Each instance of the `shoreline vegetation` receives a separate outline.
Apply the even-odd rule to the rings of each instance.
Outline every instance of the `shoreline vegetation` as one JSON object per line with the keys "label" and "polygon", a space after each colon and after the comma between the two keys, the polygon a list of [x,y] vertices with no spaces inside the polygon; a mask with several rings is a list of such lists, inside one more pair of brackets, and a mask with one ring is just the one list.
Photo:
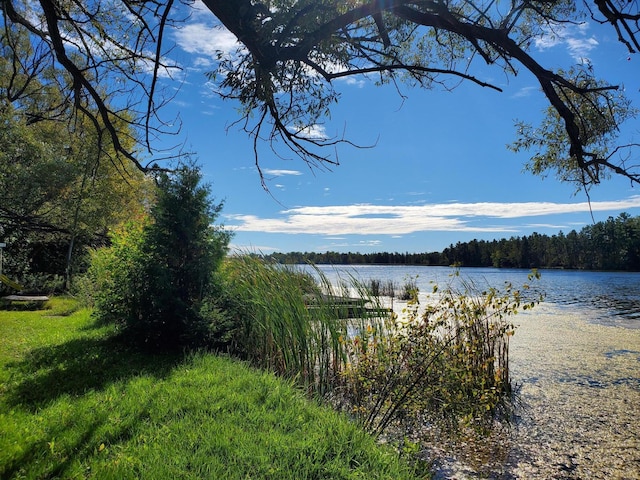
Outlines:
{"label": "shoreline vegetation", "polygon": [[386,307],[384,299],[397,296],[383,281],[364,283],[350,274],[331,282],[319,269],[312,273],[251,255],[227,256],[230,234],[214,224],[223,204],[212,204],[198,168],[187,163],[171,174],[158,174],[156,200],[148,215],[126,222],[110,233],[110,246],[91,251],[89,268],[74,280],[75,298],[54,299],[49,310],[30,312],[28,304],[0,314],[0,332],[7,340],[0,348],[0,426],[5,434],[0,441],[0,476],[10,478],[74,477],[85,478],[394,478],[429,477],[433,459],[427,444],[448,439],[482,437],[512,421],[517,402],[509,371],[509,341],[514,332],[513,315],[538,304],[535,271],[524,285],[479,286],[454,272],[446,285],[431,285],[425,301],[414,281],[404,284],[398,297],[407,301],[401,315]]}
{"label": "shoreline vegetation", "polygon": [[54,297],[44,311],[0,311],[0,431],[0,478],[60,478],[169,479],[180,478],[207,479],[292,479],[317,478],[348,479],[418,479],[414,469],[388,445],[381,445],[345,416],[306,398],[293,382],[250,367],[247,362],[202,351],[185,355],[143,353],[121,345],[112,326],[97,326],[88,309],[79,309],[73,300]]}
{"label": "shoreline vegetation", "polygon": [[[489,434],[496,424],[507,425],[515,407],[508,366],[508,342],[514,328],[509,318],[518,307],[529,308],[515,288],[472,294],[472,285],[465,292],[434,288],[432,295],[439,300],[424,311],[409,283],[405,315],[401,319],[378,307],[369,315],[346,321],[347,310],[330,302],[349,293],[376,303],[370,287],[350,277],[333,287],[321,275],[319,283],[301,270],[246,256],[225,259],[219,273],[224,280],[223,291],[232,299],[238,325],[225,352],[198,349],[189,353],[150,353],[127,344],[117,323],[101,323],[76,299],[53,298],[44,311],[0,310],[0,334],[8,340],[0,348],[0,429],[6,433],[0,441],[0,477],[13,478],[50,476],[92,478],[226,478],[431,478],[433,459],[425,442]],[[314,308],[306,308],[310,295],[314,295]]]}
{"label": "shoreline vegetation", "polygon": [[578,232],[573,230],[567,234],[561,232],[551,236],[534,233],[528,236],[489,241],[475,240],[453,244],[440,252],[418,253],[381,252],[369,253],[347,252],[303,252],[273,253],[264,257],[282,264],[305,264],[364,265],[368,264],[383,265],[447,266],[466,267],[523,268],[619,271],[640,271],[640,217],[633,217],[625,212],[616,217],[610,217],[605,221],[586,226]]}

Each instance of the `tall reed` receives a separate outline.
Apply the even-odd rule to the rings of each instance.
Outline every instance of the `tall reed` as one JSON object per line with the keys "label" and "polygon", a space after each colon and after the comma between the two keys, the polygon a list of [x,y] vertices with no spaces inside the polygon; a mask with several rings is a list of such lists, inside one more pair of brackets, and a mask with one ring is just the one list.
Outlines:
{"label": "tall reed", "polygon": [[459,425],[486,427],[497,415],[507,411],[512,394],[508,360],[509,339],[514,330],[510,317],[520,308],[531,308],[537,300],[523,300],[520,291],[507,284],[502,292],[492,288],[484,289],[458,278],[441,291],[435,287],[430,299],[422,308],[419,303],[417,286],[409,290],[411,297],[402,319],[382,307],[380,298],[372,295],[372,286],[347,273],[333,285],[317,268],[311,274],[298,268],[269,263],[255,256],[229,258],[223,268],[227,293],[234,297],[242,327],[241,344],[248,359],[257,366],[296,380],[314,394],[330,399],[334,405],[347,411],[362,422],[366,429],[377,435],[391,432],[419,436],[426,424],[454,431]]}
{"label": "tall reed", "polygon": [[[244,255],[228,259],[223,268],[227,294],[234,297],[242,323],[242,332],[240,341],[249,360],[256,365],[273,371],[286,377],[294,378],[312,392],[322,396],[333,390],[346,361],[345,340],[353,329],[360,329],[371,315],[361,306],[359,320],[347,319],[353,315],[353,306],[340,301],[346,297],[353,296],[363,299],[363,305],[370,297],[368,289],[353,277],[335,286],[317,269],[314,276],[297,268],[267,262],[254,256]],[[382,312],[379,306],[372,308],[374,312]]]}

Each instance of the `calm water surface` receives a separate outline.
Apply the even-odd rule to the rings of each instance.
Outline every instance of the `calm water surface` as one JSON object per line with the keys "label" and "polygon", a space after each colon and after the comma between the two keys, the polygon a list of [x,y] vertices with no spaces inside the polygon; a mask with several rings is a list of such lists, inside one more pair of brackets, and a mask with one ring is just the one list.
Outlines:
{"label": "calm water surface", "polygon": [[[559,270],[539,270],[541,277],[539,281],[531,282],[527,278],[531,271],[519,269],[463,268],[459,269],[461,277],[471,280],[478,286],[502,287],[506,282],[510,282],[516,287],[526,283],[539,286],[546,294],[545,303],[566,312],[584,314],[586,321],[628,328],[640,329],[640,273],[567,271]],[[453,269],[446,267],[394,266],[361,265],[355,266],[328,266],[320,265],[320,269],[330,280],[335,281],[340,277],[351,274],[366,282],[370,279],[392,280],[399,288],[410,279],[415,279],[421,292],[430,292],[434,282],[441,287],[452,281]]]}
{"label": "calm water surface", "polygon": [[[434,445],[432,454],[438,461],[438,479],[611,479],[638,480],[640,474],[640,273],[583,272],[541,270],[542,278],[536,284],[546,293],[545,301],[529,312],[517,315],[514,320],[518,327],[512,340],[510,354],[513,381],[519,386],[522,403],[516,428],[492,441],[470,442],[449,449]],[[457,281],[449,268],[429,267],[369,266],[337,267],[320,266],[332,283],[351,274],[364,281],[371,279],[392,280],[398,288],[411,279],[415,280],[421,292],[430,292],[434,282],[441,286]],[[528,270],[482,269],[460,269],[461,276],[480,286],[502,287],[506,281],[518,286],[528,282]]]}

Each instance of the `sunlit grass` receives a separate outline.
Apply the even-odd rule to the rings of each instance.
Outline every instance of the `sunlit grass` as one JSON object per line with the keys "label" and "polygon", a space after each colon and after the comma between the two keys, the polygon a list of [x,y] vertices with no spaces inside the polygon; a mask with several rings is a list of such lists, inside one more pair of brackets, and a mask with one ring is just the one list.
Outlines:
{"label": "sunlit grass", "polygon": [[300,391],[270,373],[259,373],[241,362],[204,353],[191,354],[186,356],[141,354],[126,349],[114,340],[112,327],[94,327],[89,310],[76,310],[68,303],[58,304],[54,301],[51,309],[36,311],[0,311],[0,440],[0,478],[150,478],[272,479],[412,478],[410,471],[391,450],[380,446],[354,424],[330,410],[309,402]]}

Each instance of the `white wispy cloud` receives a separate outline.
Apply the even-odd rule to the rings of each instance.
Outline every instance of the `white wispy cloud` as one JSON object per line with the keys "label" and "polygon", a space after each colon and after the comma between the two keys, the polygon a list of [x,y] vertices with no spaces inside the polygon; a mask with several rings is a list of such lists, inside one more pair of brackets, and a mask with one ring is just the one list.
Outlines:
{"label": "white wispy cloud", "polygon": [[347,85],[354,86],[359,88],[363,88],[366,84],[367,82],[365,81],[363,76],[345,76],[347,77],[342,77],[336,80],[343,82]]}
{"label": "white wispy cloud", "polygon": [[[97,63],[121,62],[125,61],[130,62],[141,72],[145,74],[155,74],[159,78],[174,80],[183,76],[181,73],[183,69],[180,63],[163,54],[157,60],[155,51],[149,50],[137,50],[138,46],[123,46],[108,38],[102,38],[98,39],[95,33],[87,33],[79,36],[74,32],[62,32],[62,38],[65,48],[74,52],[79,52],[82,56],[90,54]],[[126,78],[132,78],[137,74],[130,71],[125,79],[120,78],[114,79],[117,83],[126,81]]]}
{"label": "white wispy cloud", "polygon": [[173,32],[174,39],[181,49],[188,53],[194,54],[198,56],[197,65],[208,64],[207,59],[214,58],[220,52],[230,54],[236,51],[241,45],[230,31],[223,27],[219,26],[214,26],[199,22],[186,23]]}
{"label": "white wispy cloud", "polygon": [[515,93],[513,94],[511,98],[523,98],[531,96],[534,93],[539,90],[539,87],[533,86],[528,86],[520,89]]}
{"label": "white wispy cloud", "polygon": [[303,175],[303,173],[299,171],[295,170],[277,169],[272,169],[266,168],[262,170],[263,174],[276,177],[285,176],[298,176]]}
{"label": "white wispy cloud", "polygon": [[572,57],[580,62],[584,61],[588,61],[588,57],[591,51],[599,44],[597,40],[592,37],[587,38],[567,38],[566,41],[567,47]]}
{"label": "white wispy cloud", "polygon": [[538,228],[551,229],[560,230],[567,227],[566,226],[566,225],[557,224],[545,223],[533,223],[525,225],[528,228]]}
{"label": "white wispy cloud", "polygon": [[383,243],[382,242],[381,240],[371,240],[369,241],[362,241],[358,242],[358,245],[367,246],[377,246]]}
{"label": "white wispy cloud", "polygon": [[489,202],[475,203],[456,203],[402,206],[372,205],[368,204],[335,206],[308,206],[283,210],[278,218],[261,218],[255,215],[227,215],[234,230],[270,233],[299,234],[316,234],[332,236],[355,235],[403,235],[426,231],[508,232],[518,232],[516,227],[497,224],[497,220],[526,218],[540,216],[605,211],[623,211],[627,209],[640,207],[640,196],[633,196],[626,199],[614,201],[566,203],[538,202],[504,203]]}
{"label": "white wispy cloud", "polygon": [[334,239],[328,238],[329,242],[327,243],[318,245],[313,248],[317,251],[329,251],[339,249],[346,249],[359,251],[365,248],[376,248],[384,244],[382,240],[376,240],[348,241],[345,239],[337,239],[337,241],[331,241]]}
{"label": "white wispy cloud", "polygon": [[327,140],[328,138],[325,127],[322,125],[316,124],[298,128],[294,127],[289,127],[290,130],[300,136],[309,140],[313,140],[318,141]]}
{"label": "white wispy cloud", "polygon": [[215,62],[214,58],[197,56],[198,57],[193,58],[190,69],[195,71],[208,70],[215,66]]}
{"label": "white wispy cloud", "polygon": [[544,30],[543,34],[535,39],[534,44],[539,50],[546,50],[558,46],[565,46],[570,54],[576,61],[581,63],[588,62],[588,57],[591,51],[599,44],[595,37],[588,35],[589,24],[584,22],[578,25],[572,24],[556,24],[549,27]]}
{"label": "white wispy cloud", "polygon": [[278,247],[263,245],[243,245],[232,243],[229,244],[229,249],[232,255],[235,254],[241,255],[249,253],[260,254],[265,254],[273,252],[279,250]]}
{"label": "white wispy cloud", "polygon": [[174,80],[178,79],[183,80],[182,67],[176,62],[166,57],[161,58],[157,66],[157,71],[156,68],[156,63],[153,57],[153,52],[147,52],[145,57],[136,58],[135,64],[145,73],[150,75],[154,73],[154,69],[158,78]]}

